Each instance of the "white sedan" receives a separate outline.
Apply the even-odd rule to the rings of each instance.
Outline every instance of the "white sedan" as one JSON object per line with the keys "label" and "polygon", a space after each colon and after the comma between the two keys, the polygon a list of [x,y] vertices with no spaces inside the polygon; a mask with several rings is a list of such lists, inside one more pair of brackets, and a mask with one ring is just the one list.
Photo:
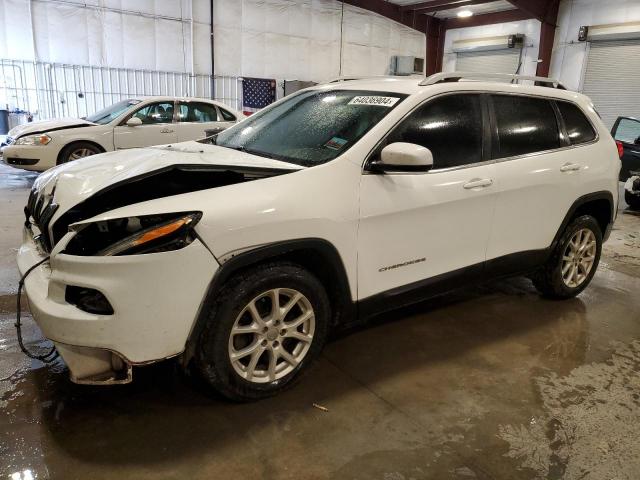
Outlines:
{"label": "white sedan", "polygon": [[64,119],[48,120],[20,125],[9,131],[2,155],[7,164],[27,170],[43,171],[54,166],[94,154],[115,150],[166,144],[198,139],[225,129],[243,118],[242,114],[218,102],[196,98],[151,97],[143,99],[127,99],[114,104],[84,119]]}

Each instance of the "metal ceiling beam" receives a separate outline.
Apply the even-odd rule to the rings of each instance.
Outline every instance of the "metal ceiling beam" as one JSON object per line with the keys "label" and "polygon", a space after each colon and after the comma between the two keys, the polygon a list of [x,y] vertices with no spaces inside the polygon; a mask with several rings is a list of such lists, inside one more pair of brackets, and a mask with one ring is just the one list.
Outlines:
{"label": "metal ceiling beam", "polygon": [[476,26],[481,26],[500,23],[525,20],[533,18],[533,16],[520,10],[507,10],[503,11],[472,16],[465,18],[450,18],[446,19],[446,28],[447,30],[451,29]]}
{"label": "metal ceiling beam", "polygon": [[549,23],[549,12],[550,8],[554,2],[554,0],[506,0],[511,4],[522,11],[527,13],[544,24],[545,22]]}
{"label": "metal ceiling beam", "polygon": [[497,0],[433,0],[428,2],[424,2],[413,4],[400,6],[400,11],[416,11],[419,13],[426,13],[433,12],[455,8],[493,2]]}

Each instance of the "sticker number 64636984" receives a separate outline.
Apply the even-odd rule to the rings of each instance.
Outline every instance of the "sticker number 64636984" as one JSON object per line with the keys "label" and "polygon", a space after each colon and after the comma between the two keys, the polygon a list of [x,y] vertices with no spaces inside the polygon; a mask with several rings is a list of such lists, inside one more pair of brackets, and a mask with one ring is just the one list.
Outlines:
{"label": "sticker number 64636984", "polygon": [[367,105],[387,107],[392,107],[399,99],[398,97],[378,96],[357,96],[347,103],[350,105]]}

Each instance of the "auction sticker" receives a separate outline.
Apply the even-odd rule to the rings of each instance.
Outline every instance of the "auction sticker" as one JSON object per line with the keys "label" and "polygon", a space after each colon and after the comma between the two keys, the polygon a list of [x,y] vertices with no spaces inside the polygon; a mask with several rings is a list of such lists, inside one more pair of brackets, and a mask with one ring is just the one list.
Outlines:
{"label": "auction sticker", "polygon": [[378,96],[356,96],[347,104],[352,105],[368,105],[388,107],[392,107],[399,99],[398,97]]}

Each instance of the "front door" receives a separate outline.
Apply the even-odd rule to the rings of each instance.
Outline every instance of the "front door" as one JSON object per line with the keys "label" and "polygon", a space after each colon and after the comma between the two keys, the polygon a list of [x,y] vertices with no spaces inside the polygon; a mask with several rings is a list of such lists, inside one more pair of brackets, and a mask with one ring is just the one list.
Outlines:
{"label": "front door", "polygon": [[[122,149],[158,145],[178,142],[178,138],[174,121],[174,102],[170,101],[163,101],[148,104],[140,108],[122,121],[120,125],[116,126],[114,130],[114,144],[116,149]],[[133,126],[129,126],[125,123],[132,117],[137,117],[142,121],[142,125]]]}
{"label": "front door", "polygon": [[483,157],[483,109],[481,95],[462,93],[442,96],[429,101],[414,111],[395,128],[373,154],[374,160],[384,145],[395,142],[407,142],[421,145],[430,149],[434,159],[433,169],[426,173],[390,173],[382,174],[364,173],[361,180],[360,219],[358,238],[358,298],[362,299],[400,287],[416,287],[438,281],[478,274],[482,271],[494,208],[493,165]]}

